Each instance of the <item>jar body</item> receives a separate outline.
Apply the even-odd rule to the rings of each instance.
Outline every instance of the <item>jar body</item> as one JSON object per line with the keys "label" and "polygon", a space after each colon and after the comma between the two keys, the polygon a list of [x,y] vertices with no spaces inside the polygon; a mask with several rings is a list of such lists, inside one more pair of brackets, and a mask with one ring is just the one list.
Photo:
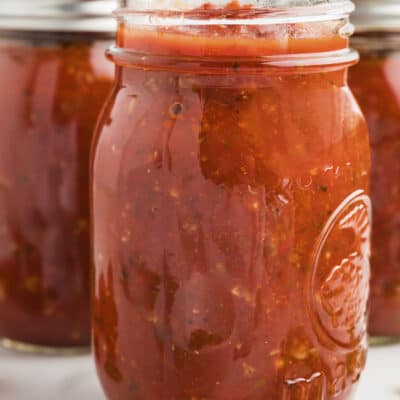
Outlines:
{"label": "jar body", "polygon": [[351,399],[365,361],[366,310],[369,274],[369,144],[365,122],[346,84],[347,72],[344,67],[310,72],[303,68],[271,69],[262,66],[257,73],[241,72],[240,65],[224,66],[217,72],[194,63],[184,70],[156,65],[144,68],[134,65],[119,67],[113,98],[108,102],[101,120],[93,154],[93,205],[95,277],[94,300],[94,350],[99,376],[109,399],[162,399],[259,400],[269,398],[279,400]]}
{"label": "jar body", "polygon": [[[371,266],[372,270],[371,293],[371,309],[369,331],[372,336],[391,337],[400,336],[400,81],[398,77],[400,69],[400,34],[387,35],[362,34],[355,36],[353,44],[361,52],[361,62],[350,71],[350,84],[365,114],[369,126],[372,156],[371,193],[373,202],[374,218],[372,241]],[[388,48],[382,48],[382,39],[384,39]]]}
{"label": "jar body", "polygon": [[55,347],[87,346],[90,342],[89,283],[90,279],[89,212],[89,151],[95,122],[112,84],[113,66],[104,56],[105,48],[111,44],[112,35],[32,33],[3,32],[0,37],[0,80],[2,88],[0,99],[1,118],[0,145],[0,337],[26,344]]}

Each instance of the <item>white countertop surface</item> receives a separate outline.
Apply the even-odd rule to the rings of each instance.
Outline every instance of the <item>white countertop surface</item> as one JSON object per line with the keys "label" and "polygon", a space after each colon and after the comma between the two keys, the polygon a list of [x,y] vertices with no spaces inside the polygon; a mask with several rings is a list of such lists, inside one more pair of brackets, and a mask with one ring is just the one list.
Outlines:
{"label": "white countertop surface", "polygon": [[[104,400],[95,372],[91,357],[87,355],[75,357],[48,357],[18,354],[0,350],[0,400]],[[400,345],[371,349],[369,356],[368,367],[363,376],[356,400],[400,400]]]}

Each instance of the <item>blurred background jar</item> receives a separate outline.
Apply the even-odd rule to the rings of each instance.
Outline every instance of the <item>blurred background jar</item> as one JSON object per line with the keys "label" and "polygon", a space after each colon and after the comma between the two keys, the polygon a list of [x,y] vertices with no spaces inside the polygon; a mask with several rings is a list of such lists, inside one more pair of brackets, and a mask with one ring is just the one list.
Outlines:
{"label": "blurred background jar", "polygon": [[118,11],[117,45],[108,52],[117,66],[115,86],[103,112],[94,141],[92,187],[95,277],[93,309],[94,354],[101,382],[109,400],[147,399],[280,400],[348,400],[353,398],[366,358],[366,315],[369,290],[369,251],[371,207],[369,197],[369,144],[366,123],[347,84],[347,70],[359,57],[349,47],[351,1],[270,1],[267,7],[263,2],[145,1],[133,0]]}
{"label": "blurred background jar", "polygon": [[50,348],[75,350],[90,343],[89,299],[90,264],[89,227],[89,154],[92,134],[98,114],[110,90],[113,77],[113,65],[105,57],[105,49],[113,42],[115,25],[109,14],[115,7],[114,1],[82,0],[2,0],[0,4],[0,265],[0,335],[4,346],[22,349],[50,350]]}
{"label": "blurred background jar", "polygon": [[361,62],[350,70],[350,85],[366,117],[369,126],[372,155],[372,175],[371,191],[374,215],[371,265],[372,269],[371,302],[371,310],[369,331],[376,341],[400,339],[400,2],[392,0],[358,0],[354,21],[356,28],[356,34],[352,39],[352,44],[361,54]]}

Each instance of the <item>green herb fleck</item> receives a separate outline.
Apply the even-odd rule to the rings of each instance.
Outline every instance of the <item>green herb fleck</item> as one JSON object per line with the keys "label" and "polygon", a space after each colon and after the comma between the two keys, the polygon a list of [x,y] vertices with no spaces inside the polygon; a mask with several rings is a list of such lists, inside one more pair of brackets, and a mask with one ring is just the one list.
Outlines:
{"label": "green herb fleck", "polygon": [[261,378],[257,380],[255,384],[256,388],[261,388],[265,387],[267,383],[267,379],[265,378]]}
{"label": "green herb fleck", "polygon": [[104,369],[107,375],[113,380],[117,382],[121,382],[123,379],[122,375],[119,369],[109,360],[107,360],[104,365]]}
{"label": "green herb fleck", "polygon": [[22,174],[17,177],[18,182],[22,184],[27,184],[29,181],[29,177],[26,175]]}
{"label": "green herb fleck", "polygon": [[182,113],[183,109],[183,105],[180,103],[177,102],[172,104],[169,110],[169,114],[172,119],[175,119]]}
{"label": "green herb fleck", "polygon": [[328,190],[328,187],[325,185],[320,185],[319,187],[320,191],[324,192],[325,194]]}
{"label": "green herb fleck", "polygon": [[129,277],[129,273],[125,267],[122,267],[120,275],[120,280],[124,283],[126,283],[128,281]]}

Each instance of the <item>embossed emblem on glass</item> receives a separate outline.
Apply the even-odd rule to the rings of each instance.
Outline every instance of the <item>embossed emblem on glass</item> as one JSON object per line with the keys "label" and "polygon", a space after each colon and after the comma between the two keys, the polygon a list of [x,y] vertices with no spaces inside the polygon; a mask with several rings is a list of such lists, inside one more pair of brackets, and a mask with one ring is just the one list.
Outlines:
{"label": "embossed emblem on glass", "polygon": [[[369,198],[363,191],[359,190],[347,197],[332,214],[324,228],[317,242],[312,258],[313,272],[311,283],[311,307],[317,318],[317,331],[322,335],[345,347],[353,347],[361,341],[365,330],[367,301],[369,290],[370,223],[371,219],[371,203]],[[348,245],[337,248],[337,238],[347,235],[347,240],[340,242]]]}

